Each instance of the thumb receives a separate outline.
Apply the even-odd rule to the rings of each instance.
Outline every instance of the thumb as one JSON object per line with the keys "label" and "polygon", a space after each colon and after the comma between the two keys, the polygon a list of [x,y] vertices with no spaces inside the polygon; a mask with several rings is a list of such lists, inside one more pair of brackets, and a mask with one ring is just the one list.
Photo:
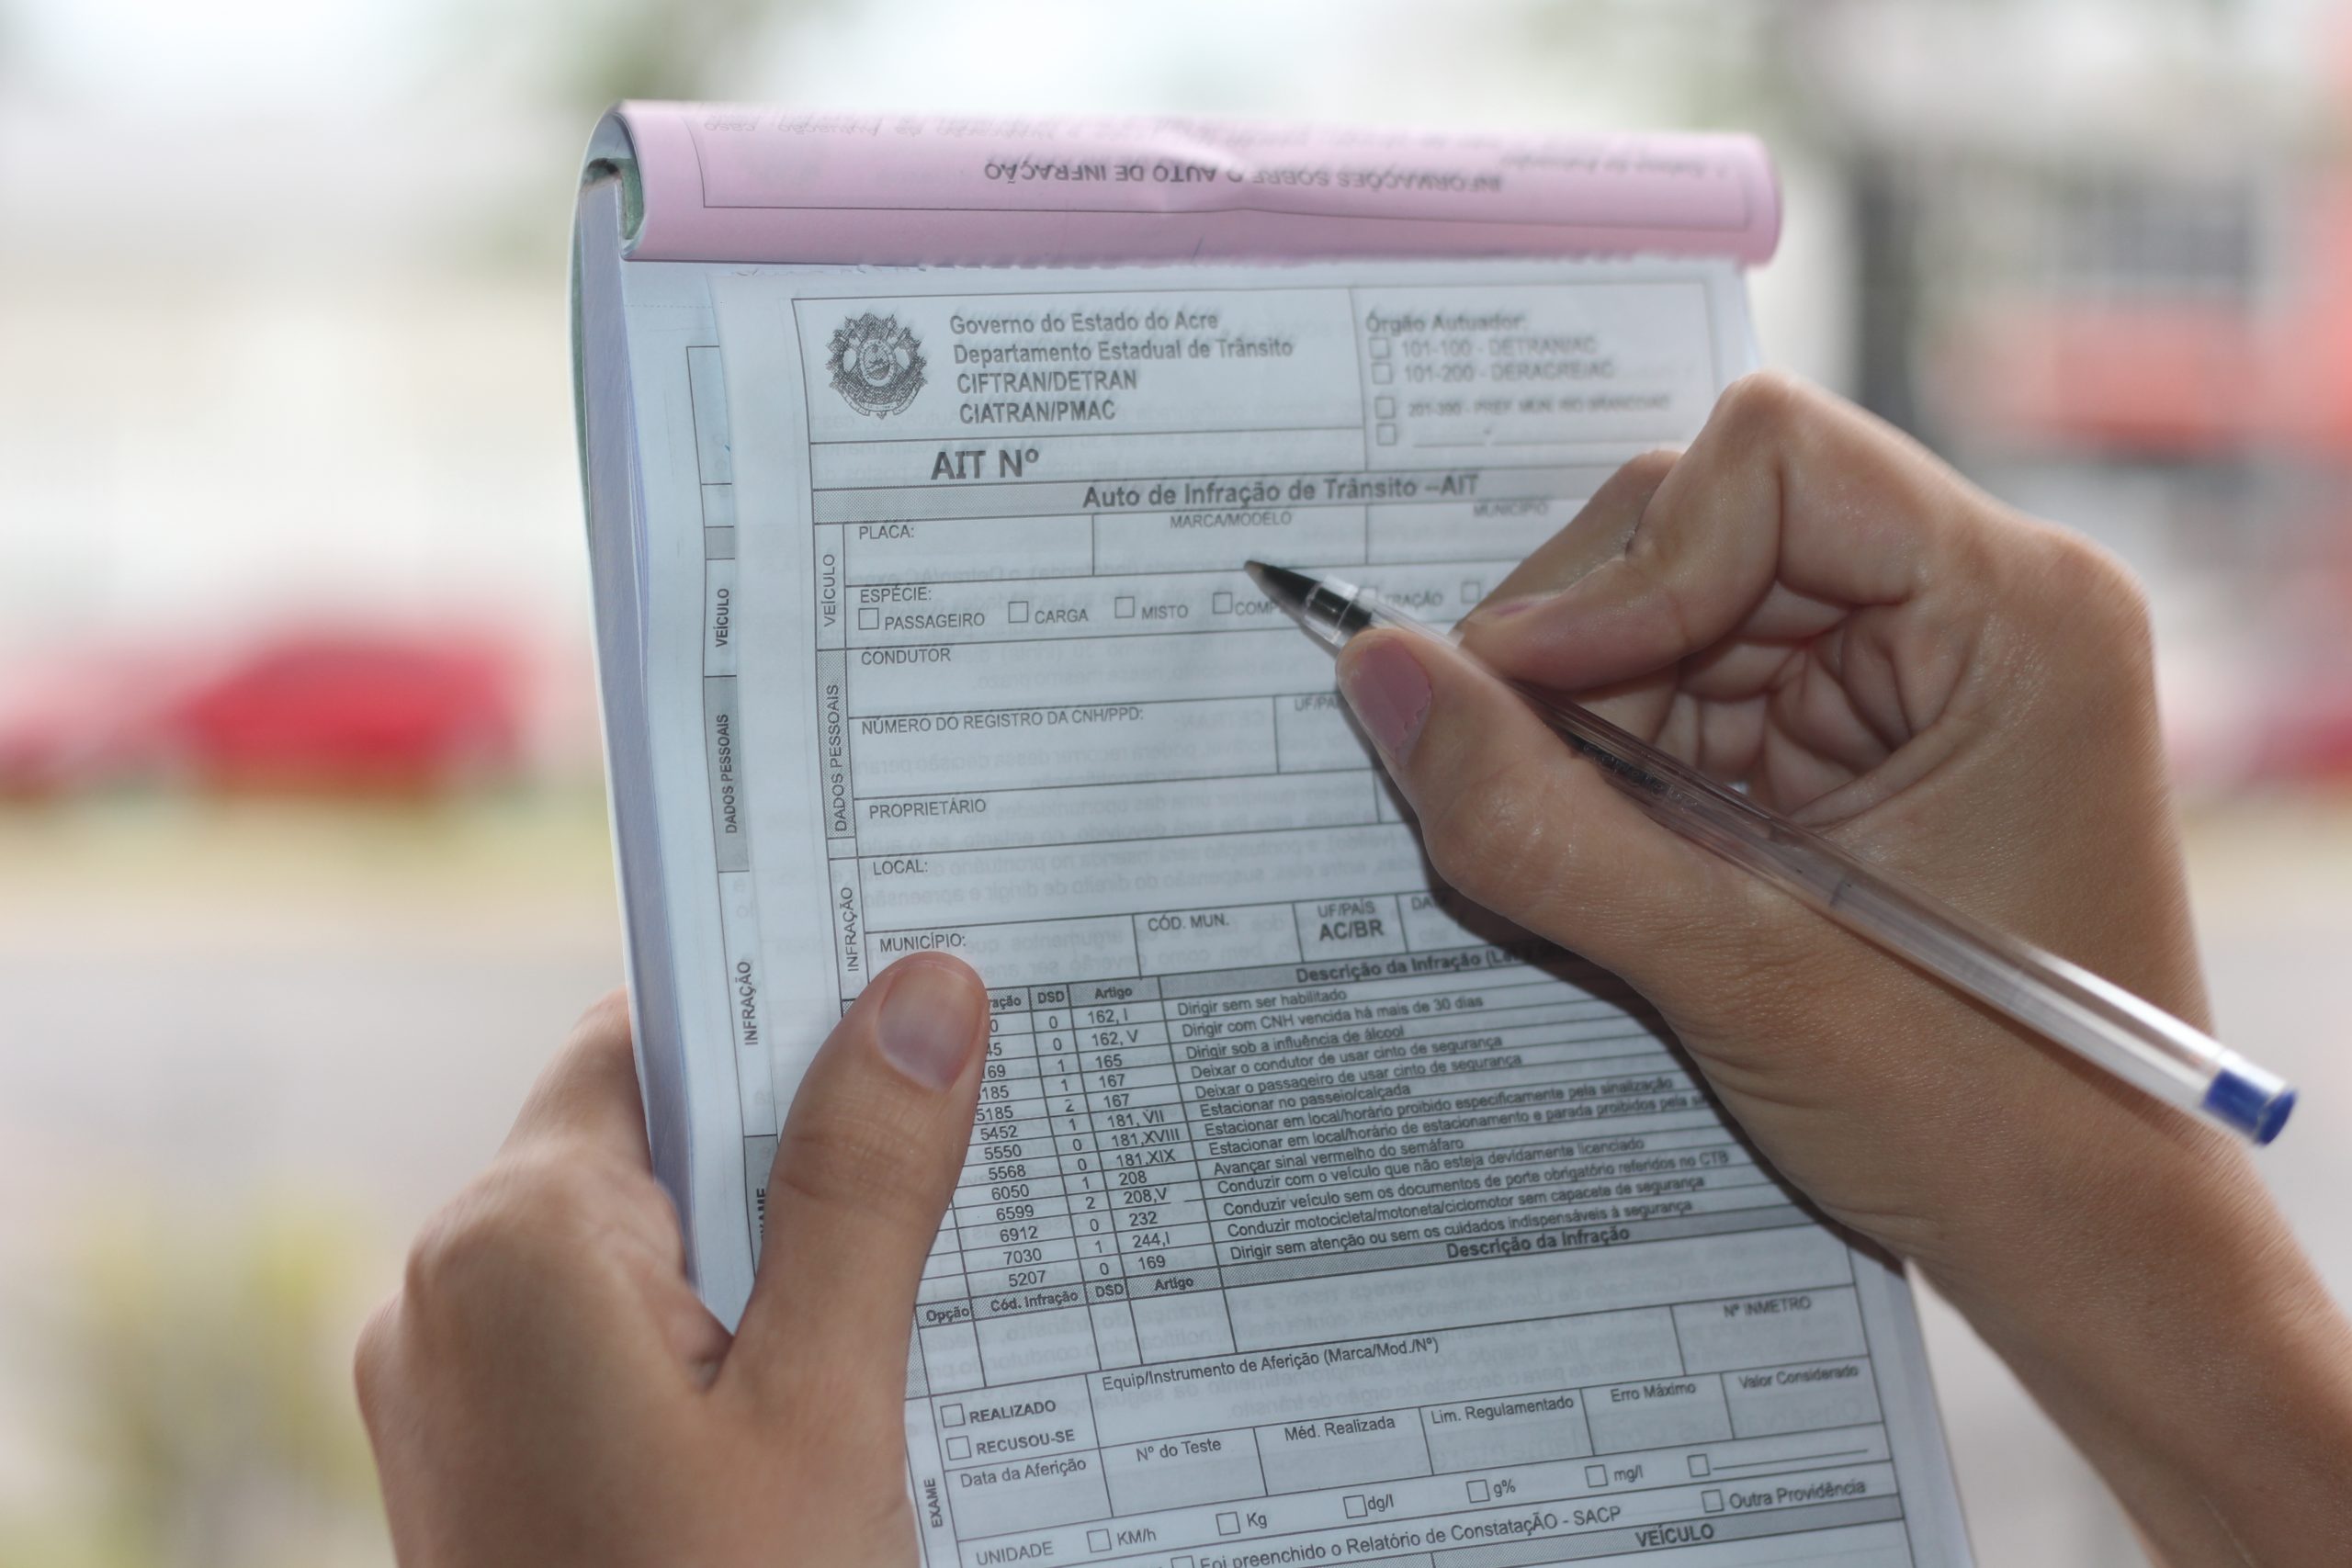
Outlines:
{"label": "thumb", "polygon": [[822,1409],[859,1428],[870,1418],[890,1432],[898,1427],[917,1286],[956,1184],[972,1132],[988,1031],[987,993],[970,967],[945,955],[920,954],[899,961],[870,983],[815,1057],[795,1098],[772,1168],[764,1242],[758,1278],[721,1376],[779,1415]]}
{"label": "thumb", "polygon": [[1786,913],[1759,898],[1758,884],[1652,820],[1544,725],[1517,693],[1457,649],[1437,638],[1391,628],[1361,632],[1340,655],[1340,690],[1419,817],[1426,852],[1442,878],[1472,900],[1615,973],[1670,1012],[1683,993],[1709,984],[1702,943],[1720,950],[1725,932],[1744,939]]}

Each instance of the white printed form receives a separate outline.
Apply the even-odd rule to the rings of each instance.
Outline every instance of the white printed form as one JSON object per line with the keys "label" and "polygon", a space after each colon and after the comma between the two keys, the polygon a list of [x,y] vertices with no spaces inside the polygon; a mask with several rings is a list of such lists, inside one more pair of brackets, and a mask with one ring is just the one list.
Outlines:
{"label": "white printed form", "polygon": [[[1939,1562],[1951,1532],[1907,1299],[1887,1270],[1809,1217],[1724,1126],[1636,998],[1588,965],[1523,943],[1435,895],[1415,838],[1334,695],[1329,659],[1255,593],[1244,558],[1332,570],[1444,624],[1472,605],[1629,455],[1689,437],[1749,352],[1739,276],[1727,265],[1628,262],[1019,271],[752,271],[713,277],[733,432],[740,804],[749,825],[779,1106],[830,1020],[896,956],[939,950],[970,960],[991,986],[993,1036],[970,1159],[923,1278],[908,1383],[910,1486],[933,1568],[1076,1563],[1163,1568],[1351,1564],[1488,1568],[1634,1557],[1663,1563]],[[765,1137],[747,1142],[746,1179],[765,1182]]]}

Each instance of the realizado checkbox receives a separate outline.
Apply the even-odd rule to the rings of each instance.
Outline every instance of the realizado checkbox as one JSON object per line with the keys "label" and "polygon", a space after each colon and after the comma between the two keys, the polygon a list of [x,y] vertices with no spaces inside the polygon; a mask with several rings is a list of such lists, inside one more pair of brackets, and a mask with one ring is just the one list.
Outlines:
{"label": "realizado checkbox", "polygon": [[966,1416],[965,1407],[959,1403],[947,1403],[941,1407],[940,1417],[942,1426],[945,1427],[956,1427],[965,1424]]}

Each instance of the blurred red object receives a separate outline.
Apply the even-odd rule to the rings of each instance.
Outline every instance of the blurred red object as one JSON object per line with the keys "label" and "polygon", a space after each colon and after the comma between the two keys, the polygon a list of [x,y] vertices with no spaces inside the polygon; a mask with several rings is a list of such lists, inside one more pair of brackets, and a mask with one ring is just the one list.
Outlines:
{"label": "blurred red object", "polygon": [[282,631],[226,650],[123,650],[26,670],[0,698],[0,791],[17,795],[53,795],[128,783],[176,781],[221,791],[429,794],[512,771],[523,758],[522,662],[499,639],[478,634],[381,629],[368,631]]}

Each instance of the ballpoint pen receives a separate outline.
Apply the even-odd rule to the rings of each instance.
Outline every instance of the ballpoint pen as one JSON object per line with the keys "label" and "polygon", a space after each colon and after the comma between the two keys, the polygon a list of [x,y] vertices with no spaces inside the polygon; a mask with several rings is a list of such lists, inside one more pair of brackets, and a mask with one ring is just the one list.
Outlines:
{"label": "ballpoint pen", "polygon": [[[2267,1144],[2283,1126],[2295,1101],[2294,1089],[2197,1029],[2080,966],[1982,923],[1750,800],[1589,710],[1520,682],[1508,682],[1544,722],[1652,818],[1774,886],[1826,917],[2161,1100],[2206,1116],[2256,1144]],[[1358,631],[1391,626],[1445,641],[1442,634],[1351,583],[1250,560],[1246,568],[1261,591],[1335,655]]]}

